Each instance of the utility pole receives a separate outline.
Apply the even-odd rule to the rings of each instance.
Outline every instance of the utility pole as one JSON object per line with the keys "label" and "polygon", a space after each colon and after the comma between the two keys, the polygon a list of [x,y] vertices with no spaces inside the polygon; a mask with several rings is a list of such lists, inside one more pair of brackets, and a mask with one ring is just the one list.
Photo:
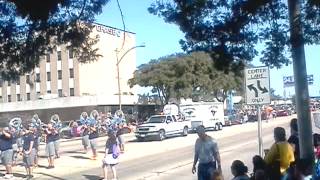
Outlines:
{"label": "utility pole", "polygon": [[293,69],[294,73],[295,84],[296,104],[297,109],[298,125],[299,136],[300,158],[309,160],[313,160],[314,156],[312,130],[311,116],[309,108],[309,97],[307,77],[305,56],[304,47],[303,31],[301,23],[300,0],[288,0],[289,13],[290,27],[290,40],[292,48]]}

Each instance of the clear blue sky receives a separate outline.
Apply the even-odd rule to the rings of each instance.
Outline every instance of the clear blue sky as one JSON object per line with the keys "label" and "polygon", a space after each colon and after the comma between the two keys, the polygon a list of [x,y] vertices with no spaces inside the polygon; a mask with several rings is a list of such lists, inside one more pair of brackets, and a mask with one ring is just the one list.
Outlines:
{"label": "clear blue sky", "polygon": [[[136,44],[139,45],[145,43],[146,47],[144,48],[137,48],[137,65],[146,63],[152,59],[156,59],[160,57],[179,52],[182,52],[179,42],[184,36],[183,34],[176,25],[165,23],[163,19],[148,13],[147,9],[154,0],[119,0],[123,13],[126,26],[126,30],[131,31],[136,33]],[[309,86],[309,92],[311,96],[320,96],[320,77],[319,60],[316,60],[319,58],[320,48],[319,46],[306,46],[305,48],[307,64],[307,70],[308,74],[313,74],[314,78],[314,84]],[[123,27],[119,10],[117,5],[116,0],[111,0],[104,8],[104,13],[97,17],[97,22],[103,24],[114,27],[121,28]],[[292,65],[289,65],[277,70],[278,69],[270,69],[271,78],[270,76],[271,88],[275,89],[277,94],[284,96],[284,90],[282,81],[282,77],[285,76],[293,75]],[[290,87],[285,89],[287,97],[294,94],[294,87]],[[255,65],[261,65],[257,57],[254,62]]]}

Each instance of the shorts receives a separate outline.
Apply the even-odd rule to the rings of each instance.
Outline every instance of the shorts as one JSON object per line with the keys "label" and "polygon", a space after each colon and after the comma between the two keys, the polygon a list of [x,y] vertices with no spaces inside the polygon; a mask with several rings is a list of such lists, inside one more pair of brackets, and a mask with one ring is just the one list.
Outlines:
{"label": "shorts", "polygon": [[216,163],[214,160],[213,162],[207,163],[199,163],[198,166],[198,173],[197,171],[198,180],[205,180],[212,179],[213,173],[216,168]]}
{"label": "shorts", "polygon": [[55,152],[59,152],[59,144],[60,144],[58,140],[54,141],[54,146]]}
{"label": "shorts", "polygon": [[95,149],[93,150],[97,149],[97,143],[96,138],[92,139],[89,140],[91,149]]}
{"label": "shorts", "polygon": [[23,146],[23,140],[20,136],[18,139],[17,137],[16,144],[17,142],[17,147],[20,148]]}
{"label": "shorts", "polygon": [[24,152],[23,157],[24,166],[27,167],[31,167],[35,164],[34,163],[36,152],[37,151],[33,148],[29,154],[25,154]]}
{"label": "shorts", "polygon": [[13,150],[11,149],[6,150],[1,152],[1,156],[0,157],[1,157],[1,161],[3,165],[12,165],[13,155]]}
{"label": "shorts", "polygon": [[107,165],[111,165],[112,166],[118,164],[119,160],[119,156],[118,158],[113,158],[113,155],[111,154],[107,154],[107,156],[102,160],[103,166]]}
{"label": "shorts", "polygon": [[117,138],[119,144],[123,145],[124,144],[124,140],[123,135],[119,135]]}
{"label": "shorts", "polygon": [[89,145],[89,135],[86,135],[82,137],[82,145],[86,147],[90,146]]}
{"label": "shorts", "polygon": [[14,152],[17,152],[18,150],[18,145],[16,144],[12,144],[12,148]]}
{"label": "shorts", "polygon": [[45,148],[46,156],[49,157],[54,156],[55,155],[55,151],[54,142],[50,142],[46,144],[46,150]]}
{"label": "shorts", "polygon": [[38,151],[39,151],[40,143],[41,139],[42,138],[38,137],[34,140],[37,141],[36,146],[34,146],[35,150]]}

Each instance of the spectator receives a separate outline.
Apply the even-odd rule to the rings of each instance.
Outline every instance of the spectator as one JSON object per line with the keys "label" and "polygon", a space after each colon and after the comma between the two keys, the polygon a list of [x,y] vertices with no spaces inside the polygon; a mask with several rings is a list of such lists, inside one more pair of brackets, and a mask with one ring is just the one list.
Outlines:
{"label": "spectator", "polygon": [[114,132],[112,130],[108,132],[108,135],[109,137],[106,143],[105,150],[105,156],[104,156],[102,168],[103,168],[104,179],[102,180],[107,180],[108,178],[108,166],[110,166],[112,171],[113,176],[113,180],[117,178],[116,168],[115,167],[118,163],[118,159],[120,154],[119,145],[118,147],[117,139]]}
{"label": "spectator", "polygon": [[254,175],[251,179],[256,180],[267,180],[266,172],[263,170],[260,169],[256,170],[256,171]]}
{"label": "spectator", "polygon": [[[312,164],[313,164],[310,160],[304,159],[299,159],[296,161],[295,172],[295,179],[300,180],[312,180]],[[318,179],[317,177],[316,179]]]}
{"label": "spectator", "polygon": [[235,160],[235,162],[234,160],[231,166],[231,171],[234,176],[235,177],[231,180],[249,180],[249,176],[247,175],[248,169],[248,167],[244,165],[244,163],[243,162],[239,160]]}
{"label": "spectator", "polygon": [[298,129],[298,125],[297,120],[298,119],[295,118],[291,119],[290,125],[291,135],[288,140],[288,143],[290,143],[294,150],[294,153],[295,159],[299,159],[299,144]]}
{"label": "spectator", "polygon": [[257,155],[255,156],[254,156],[252,160],[253,164],[253,170],[252,179],[255,179],[257,173],[259,170],[259,175],[257,176],[261,176],[262,172],[265,172],[266,166],[266,165],[263,158],[261,156]]}
{"label": "spectator", "polygon": [[294,154],[292,146],[286,141],[286,136],[285,129],[281,127],[276,127],[274,130],[274,135],[275,143],[271,146],[270,151],[266,154],[265,159],[265,160],[267,167],[268,172],[267,173],[270,177],[270,179],[280,179],[281,177],[286,171],[294,160]]}
{"label": "spectator", "polygon": [[[196,141],[195,146],[195,152],[193,165],[192,169],[192,173],[196,173],[196,165],[199,160],[197,176],[198,174],[198,180],[205,180],[212,179],[213,174],[214,170],[218,169],[218,170],[221,174],[221,165],[220,156],[217,143],[212,137],[208,136],[205,132],[205,126],[202,125],[198,126],[197,131],[199,137]],[[215,166],[218,165],[218,168]]]}

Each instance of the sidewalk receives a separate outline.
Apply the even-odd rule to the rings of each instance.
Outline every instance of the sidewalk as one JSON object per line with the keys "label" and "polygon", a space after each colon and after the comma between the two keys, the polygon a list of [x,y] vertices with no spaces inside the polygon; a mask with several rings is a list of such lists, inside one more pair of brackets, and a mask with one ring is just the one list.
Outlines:
{"label": "sidewalk", "polygon": [[[104,155],[104,151],[103,144],[99,144],[100,148],[98,148],[98,160],[90,160],[91,152],[85,154],[80,151],[66,151],[66,153],[61,154],[61,158],[55,160],[56,167],[53,169],[46,169],[47,164],[48,166],[47,160],[44,156],[44,145],[41,145],[39,167],[34,170],[34,179],[44,180],[48,179],[53,179],[64,180],[64,175],[71,174],[75,174],[82,171],[101,167],[101,161]],[[135,138],[133,134],[126,134],[125,139],[130,142],[125,145],[126,152],[120,156],[120,163],[123,162],[135,159],[138,159],[145,156],[156,154],[172,150],[189,146],[193,146],[195,141],[197,138],[197,134],[190,134],[186,137],[182,137],[172,138],[163,141],[135,142],[133,141]],[[221,131],[209,131],[208,134],[217,139],[224,137],[228,137],[240,132],[244,132],[253,131],[257,129],[257,123],[247,123],[245,124],[226,127]],[[276,125],[287,124],[293,116],[289,117],[278,118],[275,120],[271,120],[267,123],[263,121],[263,128],[267,128]],[[14,175],[19,177],[25,174],[25,169],[21,166],[13,167]],[[75,139],[61,140],[60,148],[63,152],[63,145],[66,143],[79,140],[77,141],[81,142],[79,138],[73,138]],[[78,146],[75,148],[81,148],[79,143],[74,143]],[[102,140],[107,137],[101,137]],[[4,170],[4,167],[2,166],[1,170]],[[101,174],[97,174],[99,177],[102,173],[101,171]],[[15,178],[20,179],[22,178]]]}

